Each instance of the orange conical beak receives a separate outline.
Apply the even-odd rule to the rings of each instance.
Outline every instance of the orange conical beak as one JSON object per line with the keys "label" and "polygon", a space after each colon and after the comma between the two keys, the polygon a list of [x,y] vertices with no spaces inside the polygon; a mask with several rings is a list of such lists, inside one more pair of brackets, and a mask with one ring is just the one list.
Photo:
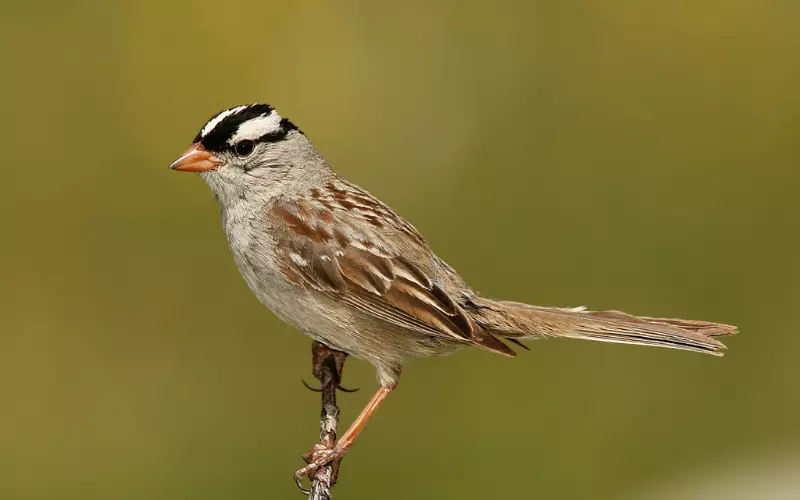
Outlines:
{"label": "orange conical beak", "polygon": [[170,165],[170,169],[174,170],[190,172],[198,172],[214,170],[224,163],[224,162],[214,155],[206,150],[200,142],[195,142],[183,154]]}

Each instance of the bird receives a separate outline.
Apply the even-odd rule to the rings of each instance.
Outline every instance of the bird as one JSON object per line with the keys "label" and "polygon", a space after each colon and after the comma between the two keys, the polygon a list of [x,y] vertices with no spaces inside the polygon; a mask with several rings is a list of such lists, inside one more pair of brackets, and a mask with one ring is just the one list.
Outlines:
{"label": "bird", "polygon": [[614,310],[593,312],[583,307],[546,307],[483,297],[466,283],[455,270],[438,257],[417,230],[382,201],[337,174],[301,130],[271,106],[257,103],[232,107],[213,115],[200,129],[188,149],[169,166],[174,171],[197,172],[212,191],[220,207],[223,227],[231,252],[243,278],[256,297],[280,319],[327,346],[373,364],[380,387],[348,429],[333,446],[316,446],[309,464],[296,472],[295,480],[345,456],[368,421],[397,385],[405,358],[447,354],[463,348],[477,348],[510,357],[516,356],[511,346],[527,339],[568,338],[665,347],[722,356],[725,346],[715,338],[736,333],[736,326],[705,321],[635,316]]}

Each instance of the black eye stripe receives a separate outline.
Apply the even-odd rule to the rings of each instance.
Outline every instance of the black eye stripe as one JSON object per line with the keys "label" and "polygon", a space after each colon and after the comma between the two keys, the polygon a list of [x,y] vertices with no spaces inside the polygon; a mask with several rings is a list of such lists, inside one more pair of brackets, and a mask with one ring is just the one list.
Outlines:
{"label": "black eye stripe", "polygon": [[262,136],[257,139],[258,142],[276,142],[283,139],[287,135],[287,131],[281,129],[274,132],[269,133]]}
{"label": "black eye stripe", "polygon": [[[280,141],[284,139],[288,134],[289,130],[288,130],[282,128],[280,129],[261,136],[254,140],[255,143],[271,143]],[[295,129],[290,129],[291,130]]]}
{"label": "black eye stripe", "polygon": [[[228,147],[228,149],[232,151],[239,157],[244,158],[250,155],[254,150],[256,145],[260,143],[273,143],[283,140],[287,135],[289,131],[282,128],[276,131],[266,134],[254,140],[244,139]],[[289,130],[296,130],[296,127],[295,127]]]}

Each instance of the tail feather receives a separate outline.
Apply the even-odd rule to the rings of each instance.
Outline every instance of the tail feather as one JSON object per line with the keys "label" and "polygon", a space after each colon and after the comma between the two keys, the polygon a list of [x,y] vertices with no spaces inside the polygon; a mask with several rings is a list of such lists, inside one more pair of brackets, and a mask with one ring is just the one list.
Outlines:
{"label": "tail feather", "polygon": [[702,321],[634,316],[618,311],[591,312],[581,308],[548,308],[513,302],[487,299],[475,299],[475,316],[479,324],[496,336],[507,340],[552,337],[575,338],[609,342],[656,346],[686,350],[722,356],[725,346],[713,337],[736,334],[737,329],[733,326]]}

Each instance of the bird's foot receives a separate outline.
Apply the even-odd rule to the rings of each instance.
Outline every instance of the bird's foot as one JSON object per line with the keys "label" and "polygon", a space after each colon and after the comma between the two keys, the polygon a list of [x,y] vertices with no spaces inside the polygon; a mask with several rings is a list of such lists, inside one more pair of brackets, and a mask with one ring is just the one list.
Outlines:
{"label": "bird's foot", "polygon": [[317,443],[302,456],[308,465],[296,471],[294,475],[295,481],[300,489],[305,493],[309,492],[302,486],[302,481],[304,477],[308,477],[313,480],[316,472],[321,468],[330,465],[331,469],[330,486],[335,485],[338,477],[338,473],[341,461],[345,454],[346,450],[328,446],[322,443]]}

